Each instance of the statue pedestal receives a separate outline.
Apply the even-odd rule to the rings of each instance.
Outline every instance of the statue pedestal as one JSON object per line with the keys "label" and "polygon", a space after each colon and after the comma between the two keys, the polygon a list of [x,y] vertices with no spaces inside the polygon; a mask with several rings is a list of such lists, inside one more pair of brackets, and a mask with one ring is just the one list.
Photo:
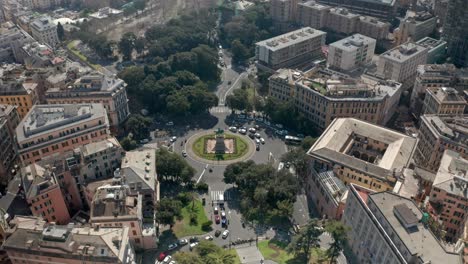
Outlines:
{"label": "statue pedestal", "polygon": [[225,144],[225,140],[224,136],[216,136],[215,153],[218,154],[225,154],[226,148]]}

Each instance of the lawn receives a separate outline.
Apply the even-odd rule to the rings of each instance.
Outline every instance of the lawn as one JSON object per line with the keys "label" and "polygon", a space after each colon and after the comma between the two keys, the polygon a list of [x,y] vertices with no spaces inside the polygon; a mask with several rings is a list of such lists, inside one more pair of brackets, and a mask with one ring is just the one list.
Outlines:
{"label": "lawn", "polygon": [[87,64],[91,67],[96,70],[100,70],[99,69],[101,66],[97,64],[92,64],[92,63],[88,61],[87,57],[80,53],[80,52],[77,48],[76,50],[77,41],[72,41],[67,44],[67,48],[82,61]]}
{"label": "lawn", "polygon": [[[286,250],[287,244],[276,240],[265,240],[259,242],[258,245],[260,251],[265,259],[271,260],[276,262],[280,264],[303,264],[301,259],[296,259],[293,254],[289,254]],[[314,248],[312,251],[309,263],[327,263],[328,259],[327,259],[324,251],[318,248]]]}
{"label": "lawn", "polygon": [[192,202],[183,208],[181,213],[182,215],[182,221],[177,221],[173,228],[175,235],[179,238],[195,235],[201,235],[207,232],[202,230],[202,224],[209,220],[205,214],[204,209],[200,200],[194,200],[194,210],[197,215],[197,223],[198,224],[194,225],[190,223],[190,210],[192,206]]}
{"label": "lawn", "polygon": [[212,160],[230,160],[239,158],[246,154],[248,150],[248,145],[246,141],[239,136],[231,134],[225,134],[225,139],[231,139],[231,138],[235,140],[235,145],[236,151],[231,154],[225,154],[221,155],[213,153],[205,153],[205,148],[206,140],[210,139],[215,137],[214,133],[213,135],[206,135],[199,138],[194,142],[192,148],[194,153],[198,156],[205,159]]}

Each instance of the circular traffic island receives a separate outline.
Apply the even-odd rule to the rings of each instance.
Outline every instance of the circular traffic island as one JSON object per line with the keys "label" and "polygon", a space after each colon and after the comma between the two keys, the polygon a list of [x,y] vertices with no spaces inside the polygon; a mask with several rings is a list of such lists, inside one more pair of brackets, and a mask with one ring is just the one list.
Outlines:
{"label": "circular traffic island", "polygon": [[225,133],[222,129],[214,132],[210,131],[206,131],[195,135],[190,138],[187,143],[187,153],[192,158],[202,162],[216,164],[225,165],[244,160],[251,157],[255,152],[255,145],[253,141],[244,136],[231,133]]}

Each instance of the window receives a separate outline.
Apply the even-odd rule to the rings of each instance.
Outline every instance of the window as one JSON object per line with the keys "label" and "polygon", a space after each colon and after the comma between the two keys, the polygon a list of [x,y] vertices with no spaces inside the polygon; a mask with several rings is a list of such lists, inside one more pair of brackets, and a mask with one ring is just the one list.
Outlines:
{"label": "window", "polygon": [[132,232],[133,236],[136,236],[136,231],[134,229]]}

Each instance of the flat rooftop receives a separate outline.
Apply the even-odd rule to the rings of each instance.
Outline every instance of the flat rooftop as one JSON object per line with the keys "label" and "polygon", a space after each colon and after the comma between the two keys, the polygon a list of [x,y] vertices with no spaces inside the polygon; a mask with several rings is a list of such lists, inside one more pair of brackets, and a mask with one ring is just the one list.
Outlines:
{"label": "flat rooftop", "polygon": [[454,195],[468,199],[468,160],[461,157],[459,153],[450,150],[446,150],[441,160],[441,165],[440,165],[432,185],[434,187],[436,187]]}
{"label": "flat rooftop", "polygon": [[322,4],[318,3],[315,1],[312,0],[310,1],[299,3],[297,4],[299,5],[318,10],[327,10],[331,8],[331,6],[329,6]]}
{"label": "flat rooftop", "polygon": [[315,38],[324,36],[327,33],[310,27],[305,27],[300,29],[287,33],[265,40],[256,43],[257,46],[261,46],[273,51],[279,50],[290,46],[295,45],[304,41]]}
{"label": "flat rooftop", "polygon": [[[324,159],[337,164],[342,164],[349,167],[372,175],[379,178],[384,178],[393,175],[393,170],[400,170],[408,166],[417,142],[417,139],[408,136],[398,132],[370,123],[358,119],[350,118],[336,118],[322,134],[308,152],[308,155],[321,159]],[[362,137],[365,139],[364,144],[374,144],[386,145],[385,149],[374,162],[370,162],[354,157],[346,152],[352,148],[354,142],[359,143]]]}
{"label": "flat rooftop", "polygon": [[18,141],[24,140],[30,137],[36,136],[56,130],[61,130],[67,127],[71,127],[75,128],[80,123],[99,118],[105,118],[107,121],[107,114],[102,104],[59,104],[55,105],[34,105],[33,107],[18,126],[16,130]]}
{"label": "flat rooftop", "polygon": [[56,26],[53,22],[50,17],[44,16],[46,17],[42,17],[35,20],[31,23],[31,27],[32,27],[39,31],[43,31],[52,29],[56,28]]}
{"label": "flat rooftop", "polygon": [[83,156],[86,157],[103,151],[107,149],[114,148],[121,148],[120,144],[116,138],[112,137],[108,138],[100,141],[94,142],[84,145],[81,149]]}
{"label": "flat rooftop", "polygon": [[442,103],[448,104],[452,103],[461,104],[465,104],[467,103],[463,96],[459,94],[457,90],[453,88],[449,87],[439,87],[435,88],[427,89],[427,93],[429,94],[439,102]]}
{"label": "flat rooftop", "polygon": [[420,120],[426,124],[433,134],[449,139],[454,142],[461,144],[468,147],[468,116],[452,117],[445,117],[434,115],[423,115]]}
{"label": "flat rooftop", "polygon": [[[121,173],[126,177],[126,183],[132,186],[136,185],[141,182],[141,188],[144,189],[150,188],[154,193],[158,184],[156,170],[156,152],[151,149],[148,150],[139,150],[126,152],[125,157],[123,157],[121,167]],[[159,190],[156,191],[159,193]]]}
{"label": "flat rooftop", "polygon": [[426,37],[416,42],[416,44],[420,45],[429,49],[431,49],[445,45],[447,45],[447,42],[441,39],[435,39],[428,37]]}
{"label": "flat rooftop", "polygon": [[[382,214],[384,218],[378,217],[375,218],[384,226],[388,225],[383,222],[388,223],[394,232],[408,249],[411,255],[416,256],[421,260],[421,263],[451,263],[458,263],[459,258],[458,254],[447,252],[430,231],[418,220],[422,219],[422,213],[413,201],[390,192],[374,193],[369,195],[368,205],[374,204]],[[390,238],[389,232],[386,232]]]}
{"label": "flat rooftop", "polygon": [[401,45],[383,53],[380,56],[380,58],[383,58],[397,62],[403,62],[408,60],[414,57],[427,50],[428,49],[424,47],[415,43],[408,42]]}
{"label": "flat rooftop", "polygon": [[355,13],[353,13],[347,9],[345,8],[339,7],[335,7],[337,8],[332,8],[330,9],[330,13],[344,17],[349,18],[355,18],[359,17],[359,15]]}
{"label": "flat rooftop", "polygon": [[361,34],[354,34],[354,35],[347,37],[335,42],[331,43],[330,46],[346,51],[353,51],[363,47],[363,46],[370,45],[375,45],[376,41],[375,39],[365,36]]}
{"label": "flat rooftop", "polygon": [[90,211],[91,222],[99,222],[99,219],[105,220],[130,219],[137,219],[141,214],[141,196],[128,196],[128,186],[118,185],[108,185],[110,184],[98,187],[94,195]]}

